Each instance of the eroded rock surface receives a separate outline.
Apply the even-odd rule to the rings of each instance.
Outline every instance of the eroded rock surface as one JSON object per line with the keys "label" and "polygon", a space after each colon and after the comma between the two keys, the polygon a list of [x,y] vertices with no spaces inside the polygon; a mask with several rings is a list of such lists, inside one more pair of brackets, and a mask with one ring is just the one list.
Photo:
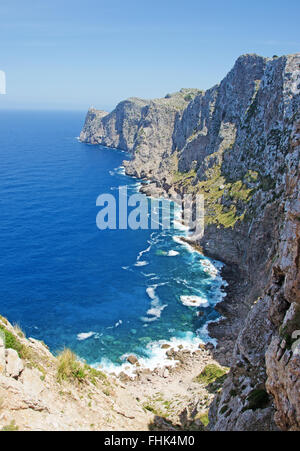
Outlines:
{"label": "eroded rock surface", "polygon": [[221,83],[206,91],[192,91],[191,96],[185,91],[165,99],[150,101],[131,99],[121,103],[109,116],[95,110],[89,111],[81,137],[81,141],[129,150],[133,158],[125,164],[127,174],[148,178],[152,182],[143,189],[148,194],[173,196],[185,192],[205,195],[206,230],[200,244],[205,254],[225,262],[224,276],[229,283],[226,299],[216,307],[225,319],[209,327],[210,332],[219,339],[217,354],[221,362],[231,364],[231,370],[220,395],[216,396],[210,412],[210,427],[215,430],[266,429],[300,430],[299,355],[292,352],[300,327],[299,309],[300,299],[300,275],[299,271],[300,239],[299,157],[300,141],[300,54],[265,59],[256,55],[244,55],[239,58],[230,72]]}

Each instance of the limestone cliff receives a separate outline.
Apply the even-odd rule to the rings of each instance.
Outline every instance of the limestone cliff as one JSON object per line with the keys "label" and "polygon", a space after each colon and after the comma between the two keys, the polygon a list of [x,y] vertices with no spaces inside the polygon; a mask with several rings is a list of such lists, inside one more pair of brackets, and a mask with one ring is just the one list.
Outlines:
{"label": "limestone cliff", "polygon": [[227,298],[217,308],[226,319],[210,326],[210,332],[219,339],[217,354],[222,363],[231,363],[231,370],[221,393],[215,399],[210,411],[210,428],[216,430],[271,429],[300,430],[300,356],[293,351],[300,325],[300,275],[299,271],[300,239],[299,159],[300,141],[300,54],[265,59],[256,55],[244,55],[239,58],[233,68],[220,84],[207,91],[184,91],[159,100],[149,101],[134,99],[122,102],[110,115],[90,109],[81,136],[82,141],[125,149],[132,153],[132,158],[126,165],[126,173],[152,180],[157,192],[163,191],[170,195],[176,192],[202,193],[205,197],[206,209],[206,233],[200,243],[205,253],[226,263],[224,276],[230,281]]}

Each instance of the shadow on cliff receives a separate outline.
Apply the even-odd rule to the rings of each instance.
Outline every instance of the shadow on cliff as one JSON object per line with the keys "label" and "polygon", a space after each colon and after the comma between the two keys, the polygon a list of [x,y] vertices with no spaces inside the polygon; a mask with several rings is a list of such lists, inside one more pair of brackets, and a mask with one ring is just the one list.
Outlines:
{"label": "shadow on cliff", "polygon": [[148,429],[151,431],[171,431],[175,432],[186,431],[207,431],[207,429],[201,421],[194,418],[192,414],[188,416],[186,409],[180,414],[179,422],[174,422],[164,417],[157,415],[155,415],[152,421],[148,425]]}

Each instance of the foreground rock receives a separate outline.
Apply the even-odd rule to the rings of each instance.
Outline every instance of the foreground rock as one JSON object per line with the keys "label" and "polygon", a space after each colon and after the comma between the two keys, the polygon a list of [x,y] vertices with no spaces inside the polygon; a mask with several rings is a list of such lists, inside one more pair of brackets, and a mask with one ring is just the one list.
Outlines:
{"label": "foreground rock", "polygon": [[20,336],[7,320],[0,316],[0,336],[4,329],[14,339],[9,341],[19,349],[5,349],[2,338],[0,342],[0,430],[48,430],[52,431],[61,430],[148,430],[148,425],[153,421],[153,414],[143,409],[136,400],[119,382],[116,378],[99,373],[94,373],[92,369],[85,369],[83,364],[76,362],[81,366],[82,372],[91,375],[81,378],[68,378],[58,381],[58,361],[43,343],[33,339],[27,339]]}

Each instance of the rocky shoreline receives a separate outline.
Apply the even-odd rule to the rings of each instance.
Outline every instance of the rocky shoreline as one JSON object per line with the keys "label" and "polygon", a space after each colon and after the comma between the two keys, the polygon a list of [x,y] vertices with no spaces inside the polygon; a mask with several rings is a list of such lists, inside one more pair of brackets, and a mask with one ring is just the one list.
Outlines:
{"label": "rocky shoreline", "polygon": [[[163,345],[169,354],[170,366],[150,371],[139,368],[137,358],[129,357],[130,364],[136,367],[137,373],[136,378],[131,378],[124,374],[117,377],[100,372],[79,361],[73,360],[70,350],[57,357],[53,356],[45,344],[32,338],[27,339],[19,328],[13,326],[4,318],[0,317],[0,430],[46,431],[99,430],[112,431],[167,430],[172,431],[205,430],[208,420],[208,406],[219,389],[228,369],[220,367],[213,358],[209,346],[202,346],[192,352],[180,348],[176,351],[170,347]],[[68,363],[65,355],[71,356],[72,360]],[[175,359],[178,365],[173,365]]]}
{"label": "rocky shoreline", "polygon": [[[222,290],[225,294],[223,300],[217,303],[214,308],[222,316],[219,320],[208,324],[208,330],[212,339],[217,339],[217,344],[215,348],[210,342],[210,350],[214,349],[213,354],[214,358],[222,365],[226,366],[230,366],[232,359],[233,348],[237,337],[237,333],[228,336],[224,331],[231,327],[233,322],[237,320],[239,316],[237,311],[233,311],[233,305],[238,296],[243,296],[245,288],[241,280],[242,276],[237,265],[224,262],[218,258],[224,265],[221,270],[220,274],[224,282],[222,286]],[[165,189],[161,187],[150,179],[148,183],[141,184],[139,191],[149,197],[170,199],[176,202],[179,193],[175,193],[171,188]],[[215,259],[215,255],[211,255],[203,251],[203,247],[197,242],[188,239],[188,237],[181,237],[181,241],[185,242],[198,252],[209,258]],[[131,176],[130,172],[128,173],[125,165],[125,174]]]}
{"label": "rocky shoreline", "polygon": [[242,55],[228,74],[219,84],[206,91],[196,91],[187,96],[185,91],[148,101],[132,98],[120,103],[114,111],[104,116],[96,110],[89,111],[80,137],[81,141],[130,151],[132,159],[124,163],[126,174],[151,181],[141,189],[146,194],[156,196],[180,193],[203,194],[205,199],[206,225],[204,237],[198,242],[206,256],[225,263],[223,277],[228,281],[227,296],[216,308],[225,319],[209,326],[210,333],[219,339],[218,360],[231,362],[231,370],[223,386],[222,394],[216,396],[210,411],[210,429],[215,430],[272,430],[278,427],[284,430],[300,430],[300,357],[292,354],[290,347],[295,340],[293,336],[300,328],[298,311],[300,302],[299,282],[300,212],[299,188],[300,116],[300,53],[280,57],[266,58],[256,55]]}

